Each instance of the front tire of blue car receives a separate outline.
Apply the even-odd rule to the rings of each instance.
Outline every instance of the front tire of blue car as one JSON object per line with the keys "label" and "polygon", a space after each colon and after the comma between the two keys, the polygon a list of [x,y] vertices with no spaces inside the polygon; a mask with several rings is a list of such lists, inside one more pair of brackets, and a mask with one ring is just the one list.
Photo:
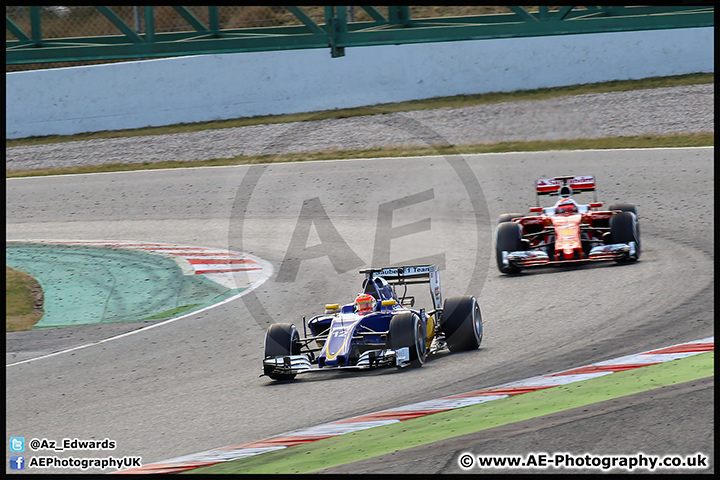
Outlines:
{"label": "front tire of blue car", "polygon": [[405,347],[409,347],[410,367],[419,367],[424,364],[426,357],[426,352],[425,333],[420,319],[414,314],[409,312],[405,312],[393,316],[390,322],[388,337],[388,345],[393,351]]}
{"label": "front tire of blue car", "polygon": [[[285,323],[271,324],[266,333],[264,350],[265,354],[264,358],[272,358],[276,357],[300,354],[299,333],[294,325]],[[271,367],[264,367],[264,374],[275,380],[291,380],[295,378],[297,374],[276,374]]]}

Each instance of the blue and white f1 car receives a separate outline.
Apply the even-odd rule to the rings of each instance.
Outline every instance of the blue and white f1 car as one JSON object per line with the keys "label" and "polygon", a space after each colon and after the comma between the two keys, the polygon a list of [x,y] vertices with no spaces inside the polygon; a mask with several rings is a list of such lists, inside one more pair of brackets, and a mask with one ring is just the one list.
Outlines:
{"label": "blue and white f1 car", "polygon": [[[429,355],[447,349],[452,352],[477,349],[482,341],[483,329],[480,308],[475,296],[459,296],[442,299],[438,267],[434,265],[423,265],[370,269],[359,272],[365,275],[358,301],[346,305],[326,304],[324,314],[316,315],[306,322],[303,316],[303,339],[293,323],[275,323],[266,331],[262,374],[276,380],[292,380],[300,373],[349,369],[363,370],[389,366],[400,368],[422,366]],[[415,298],[407,295],[407,287],[412,284],[430,284],[431,309],[414,308]],[[404,288],[401,297],[396,292],[397,285]]]}

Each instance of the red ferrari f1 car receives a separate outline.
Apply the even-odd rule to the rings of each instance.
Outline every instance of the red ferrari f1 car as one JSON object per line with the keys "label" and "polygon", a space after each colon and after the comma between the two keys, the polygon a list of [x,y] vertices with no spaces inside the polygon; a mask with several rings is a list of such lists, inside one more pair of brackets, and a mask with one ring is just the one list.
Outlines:
{"label": "red ferrari f1 car", "polygon": [[[597,201],[587,204],[578,204],[572,196],[577,193],[596,191],[595,176],[561,176],[550,179],[540,179],[536,181],[537,206],[530,208],[530,215],[512,213],[500,215],[495,235],[497,267],[503,273],[516,273],[526,267],[613,260],[617,262],[631,262],[639,259],[641,249],[639,225],[636,206],[624,203],[613,204],[606,210],[600,210],[603,204]],[[557,202],[552,207],[540,207],[540,197],[544,195],[558,196]]]}

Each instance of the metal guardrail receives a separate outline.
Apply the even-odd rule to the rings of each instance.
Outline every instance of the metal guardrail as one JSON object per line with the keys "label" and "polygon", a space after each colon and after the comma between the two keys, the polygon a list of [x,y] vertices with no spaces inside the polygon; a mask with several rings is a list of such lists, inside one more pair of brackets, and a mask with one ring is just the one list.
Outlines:
{"label": "metal guardrail", "polygon": [[[115,34],[107,35],[65,37],[47,31],[46,25],[50,20],[47,8],[70,9],[77,7],[6,7],[6,65],[170,57],[190,55],[316,48],[329,48],[332,57],[341,57],[349,47],[552,35],[575,34],[714,26],[714,6],[701,3],[690,6],[575,6],[549,7],[508,6],[509,13],[450,17],[412,18],[410,6],[369,7],[323,6],[323,24],[309,15],[306,7],[288,6],[283,8],[297,19],[293,25],[267,26],[244,28],[222,28],[220,9],[225,7],[171,7],[184,22],[183,31],[162,32],[156,25],[156,7],[88,7],[108,21],[115,30]],[[369,21],[354,21],[356,7]],[[51,15],[59,16],[56,9]]]}

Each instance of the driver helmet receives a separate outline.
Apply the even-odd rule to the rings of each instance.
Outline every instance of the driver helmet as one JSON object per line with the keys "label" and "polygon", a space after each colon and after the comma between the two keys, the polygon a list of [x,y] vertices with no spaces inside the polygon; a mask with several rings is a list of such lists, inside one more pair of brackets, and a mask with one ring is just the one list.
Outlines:
{"label": "driver helmet", "polygon": [[563,200],[556,208],[556,214],[574,214],[578,213],[578,209],[576,205],[573,201],[569,200]]}
{"label": "driver helmet", "polygon": [[356,297],[354,304],[356,311],[362,314],[371,312],[375,310],[376,302],[373,296],[369,294],[361,294]]}

